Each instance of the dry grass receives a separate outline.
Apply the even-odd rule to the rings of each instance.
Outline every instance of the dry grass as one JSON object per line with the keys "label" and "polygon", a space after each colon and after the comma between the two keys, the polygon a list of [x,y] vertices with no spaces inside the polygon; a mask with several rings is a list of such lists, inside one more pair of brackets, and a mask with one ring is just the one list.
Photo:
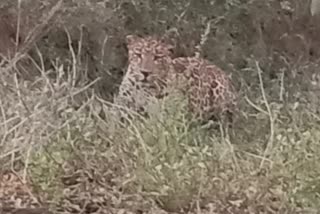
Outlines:
{"label": "dry grass", "polygon": [[[235,128],[227,131],[201,126],[192,120],[186,109],[186,100],[175,93],[156,106],[153,117],[135,120],[124,126],[111,118],[109,103],[100,98],[91,87],[96,82],[82,79],[75,81],[75,77],[82,77],[82,63],[80,55],[83,40],[78,40],[78,49],[73,48],[70,34],[68,38],[70,58],[70,67],[57,63],[49,71],[42,65],[36,64],[41,74],[30,81],[20,79],[15,75],[0,74],[0,163],[2,168],[21,172],[24,179],[31,177],[36,191],[55,213],[233,213],[316,213],[319,209],[319,178],[320,169],[318,156],[320,135],[319,115],[314,111],[309,109],[308,103],[284,101],[273,97],[272,84],[266,83],[263,77],[265,71],[255,59],[243,72],[250,72],[255,79],[257,85],[252,85],[247,97],[240,100],[240,111],[235,122]],[[279,76],[280,88],[274,93],[282,97],[287,92],[285,76]],[[198,48],[199,53],[203,51],[201,45],[206,46],[206,38],[210,33],[209,22],[205,22],[207,27]],[[295,66],[296,72],[310,70],[312,66]],[[305,97],[311,94],[300,94],[300,101]],[[12,68],[8,68],[12,73],[17,72]],[[80,95],[81,103],[77,101]]]}
{"label": "dry grass", "polygon": [[228,209],[232,213],[246,212],[250,213],[296,213],[297,208],[319,210],[317,195],[318,155],[319,149],[317,145],[320,139],[319,126],[315,117],[305,109],[290,109],[290,122],[281,119],[275,103],[269,103],[272,116],[262,113],[249,122],[258,126],[261,121],[275,118],[271,127],[272,142],[266,147],[261,142],[265,137],[258,137],[252,142],[231,142],[217,131],[199,127],[190,122],[184,110],[184,102],[179,97],[165,101],[162,106],[162,110],[151,119],[143,121],[134,121],[130,126],[111,131],[112,121],[105,121],[100,118],[95,110],[94,96],[75,111],[69,102],[73,95],[81,90],[71,86],[69,81],[47,79],[40,77],[37,86],[28,85],[23,81],[15,80],[16,86],[10,87],[1,87],[1,154],[2,166],[12,167],[16,170],[22,170],[31,177],[36,187],[55,210],[74,212],[114,212],[122,210],[134,212],[140,210],[152,213],[161,211],[170,212],[187,211],[193,213],[225,213]]}

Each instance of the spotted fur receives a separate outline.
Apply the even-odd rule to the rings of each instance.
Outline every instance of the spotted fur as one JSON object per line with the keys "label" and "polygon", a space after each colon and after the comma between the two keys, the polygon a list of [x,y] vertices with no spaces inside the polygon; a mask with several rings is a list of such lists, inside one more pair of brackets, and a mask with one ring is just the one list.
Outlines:
{"label": "spotted fur", "polygon": [[173,70],[175,73],[174,77],[180,77],[180,84],[175,81],[175,85],[183,85],[181,89],[188,98],[190,110],[200,119],[206,121],[214,118],[216,119],[221,116],[225,116],[230,117],[235,109],[236,107],[236,100],[237,98],[235,89],[229,76],[221,69],[207,60],[195,57],[182,57],[176,58],[172,61]]}
{"label": "spotted fur", "polygon": [[206,121],[214,118],[218,118],[222,115],[232,115],[236,105],[236,93],[230,78],[224,71],[207,60],[195,57],[186,57],[172,58],[172,52],[173,46],[166,43],[153,37],[146,37],[142,38],[131,35],[127,37],[127,44],[129,55],[129,63],[127,72],[124,77],[118,95],[115,100],[115,104],[120,104],[130,108],[140,113],[146,113],[145,108],[149,103],[166,95],[167,88],[174,87],[180,90],[187,96],[191,112],[200,119]]}

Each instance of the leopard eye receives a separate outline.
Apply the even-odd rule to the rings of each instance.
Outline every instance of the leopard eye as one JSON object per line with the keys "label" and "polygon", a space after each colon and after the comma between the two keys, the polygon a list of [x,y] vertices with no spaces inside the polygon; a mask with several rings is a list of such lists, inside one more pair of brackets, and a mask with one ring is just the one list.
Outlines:
{"label": "leopard eye", "polygon": [[155,55],[154,58],[154,60],[158,60],[159,59],[163,57],[159,55]]}
{"label": "leopard eye", "polygon": [[174,54],[174,49],[172,48],[168,48],[168,52],[171,54]]}
{"label": "leopard eye", "polygon": [[141,51],[136,49],[135,51],[134,49],[134,53],[137,57],[141,57],[142,55]]}

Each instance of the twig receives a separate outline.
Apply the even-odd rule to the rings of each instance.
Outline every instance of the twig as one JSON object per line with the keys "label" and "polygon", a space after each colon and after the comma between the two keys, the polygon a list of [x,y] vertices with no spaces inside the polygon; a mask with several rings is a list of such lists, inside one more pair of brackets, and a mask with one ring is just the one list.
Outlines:
{"label": "twig", "polygon": [[270,106],[266,97],[262,77],[262,71],[260,67],[258,62],[256,60],[256,68],[258,72],[259,79],[261,92],[269,117],[270,123],[270,134],[268,142],[265,150],[263,156],[262,160],[260,164],[260,169],[262,168],[266,159],[266,157],[268,154],[273,144],[274,138],[274,121],[271,110]]}

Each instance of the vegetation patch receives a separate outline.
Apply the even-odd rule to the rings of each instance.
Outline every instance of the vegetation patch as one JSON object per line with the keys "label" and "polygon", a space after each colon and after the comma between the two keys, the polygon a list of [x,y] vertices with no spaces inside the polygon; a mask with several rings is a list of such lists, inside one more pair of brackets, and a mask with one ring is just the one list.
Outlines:
{"label": "vegetation patch", "polygon": [[[308,16],[309,5],[297,0],[283,1],[188,1],[111,1],[78,0],[65,2],[59,16],[53,16],[57,24],[34,41],[38,46],[30,49],[30,57],[21,57],[16,61],[6,60],[0,71],[0,205],[1,211],[5,186],[14,186],[1,183],[7,181],[1,173],[6,170],[14,171],[23,181],[30,180],[27,193],[39,198],[42,206],[48,206],[53,213],[289,213],[317,213],[320,208],[319,157],[320,148],[318,51],[319,31],[315,17]],[[122,121],[114,117],[112,110],[112,99],[126,69],[127,56],[124,40],[126,34],[141,34],[172,35],[176,40],[175,56],[192,56],[197,50],[201,56],[213,62],[231,74],[239,92],[239,105],[232,126],[228,128],[217,122],[207,124],[199,123],[188,110],[188,101],[180,94],[173,93],[150,107],[150,117],[135,117]],[[24,9],[34,15],[34,8],[27,4]]]}

